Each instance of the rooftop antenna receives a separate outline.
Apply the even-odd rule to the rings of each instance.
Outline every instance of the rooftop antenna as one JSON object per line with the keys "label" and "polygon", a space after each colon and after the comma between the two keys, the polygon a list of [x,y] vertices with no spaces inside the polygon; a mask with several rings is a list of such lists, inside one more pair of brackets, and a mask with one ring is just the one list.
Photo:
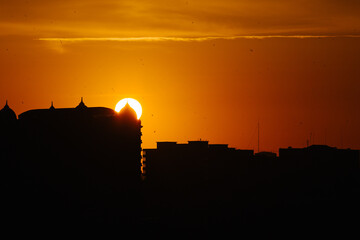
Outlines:
{"label": "rooftop antenna", "polygon": [[260,152],[260,125],[258,120],[258,152]]}

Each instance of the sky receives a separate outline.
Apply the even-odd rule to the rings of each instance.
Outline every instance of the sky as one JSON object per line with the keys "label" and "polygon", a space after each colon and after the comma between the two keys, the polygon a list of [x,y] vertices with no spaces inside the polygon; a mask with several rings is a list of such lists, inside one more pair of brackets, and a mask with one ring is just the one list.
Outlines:
{"label": "sky", "polygon": [[240,149],[257,149],[258,122],[260,126],[260,151],[276,151],[281,147],[305,147],[308,140],[310,144],[325,144],[338,147],[360,149],[360,0],[252,0],[176,1],[154,0],[150,1],[80,0],[56,0],[52,1],[36,0],[0,0],[0,105],[5,105],[5,100],[17,114],[36,108],[49,108],[52,100],[55,107],[75,107],[83,96],[86,106],[103,106],[113,108],[120,99],[127,97],[136,98],[143,105],[143,148],[155,147],[157,141],[170,141],[207,140],[211,143],[224,143]]}

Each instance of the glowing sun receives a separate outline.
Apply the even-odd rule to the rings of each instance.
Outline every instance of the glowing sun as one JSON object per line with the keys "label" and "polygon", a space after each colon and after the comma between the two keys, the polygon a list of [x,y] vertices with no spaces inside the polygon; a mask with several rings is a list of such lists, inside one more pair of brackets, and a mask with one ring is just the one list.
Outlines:
{"label": "glowing sun", "polygon": [[137,117],[137,119],[141,119],[140,118],[142,114],[142,109],[141,105],[137,100],[130,98],[125,98],[121,100],[116,104],[115,109],[116,112],[120,112],[122,108],[126,106],[127,102],[129,104],[131,108],[133,108],[136,113]]}

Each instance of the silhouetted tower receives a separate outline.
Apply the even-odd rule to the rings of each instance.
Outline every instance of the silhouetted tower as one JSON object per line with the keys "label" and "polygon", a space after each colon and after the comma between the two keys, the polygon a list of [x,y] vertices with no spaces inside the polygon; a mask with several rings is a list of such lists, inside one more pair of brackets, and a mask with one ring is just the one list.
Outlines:
{"label": "silhouetted tower", "polygon": [[0,119],[1,127],[4,127],[4,124],[11,124],[17,121],[17,117],[15,113],[8,105],[8,101],[6,99],[6,103],[5,105],[0,111]]}
{"label": "silhouetted tower", "polygon": [[[17,136],[17,117],[15,113],[8,105],[8,101],[6,101],[6,103],[4,107],[0,110],[0,160],[3,161],[9,162],[14,155],[15,153],[15,148],[16,144],[15,143]],[[4,162],[0,163],[3,164]]]}

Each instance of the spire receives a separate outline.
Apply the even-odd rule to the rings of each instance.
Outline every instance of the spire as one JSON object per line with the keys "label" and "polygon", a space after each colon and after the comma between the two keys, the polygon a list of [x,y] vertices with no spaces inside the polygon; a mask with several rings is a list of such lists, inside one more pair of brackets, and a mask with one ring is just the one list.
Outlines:
{"label": "spire", "polygon": [[83,99],[83,97],[81,97],[81,101],[77,107],[75,108],[80,109],[85,109],[88,107],[84,104]]}
{"label": "spire", "polygon": [[51,105],[50,110],[54,110],[55,109],[53,105],[53,101],[51,101]]}
{"label": "spire", "polygon": [[8,100],[6,100],[6,103],[4,107],[2,108],[5,109],[10,109],[9,105],[8,104]]}
{"label": "spire", "polygon": [[4,119],[4,118],[12,120],[15,119],[16,121],[17,117],[15,113],[8,105],[8,100],[6,100],[6,104],[5,105],[0,111],[0,119]]}

